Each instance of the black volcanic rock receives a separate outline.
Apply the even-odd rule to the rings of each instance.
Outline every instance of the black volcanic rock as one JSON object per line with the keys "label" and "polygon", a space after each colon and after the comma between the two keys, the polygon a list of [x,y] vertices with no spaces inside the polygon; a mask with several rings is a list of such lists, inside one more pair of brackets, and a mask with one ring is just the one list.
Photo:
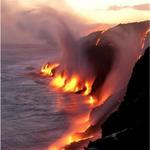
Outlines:
{"label": "black volcanic rock", "polygon": [[87,150],[111,150],[109,149],[118,150],[148,150],[149,148],[149,47],[145,52],[144,56],[138,61],[134,68],[131,79],[130,79],[127,90],[126,95],[124,98],[124,102],[120,105],[119,109],[115,112],[106,120],[102,126],[102,138],[93,142],[89,142],[88,148],[84,148]]}

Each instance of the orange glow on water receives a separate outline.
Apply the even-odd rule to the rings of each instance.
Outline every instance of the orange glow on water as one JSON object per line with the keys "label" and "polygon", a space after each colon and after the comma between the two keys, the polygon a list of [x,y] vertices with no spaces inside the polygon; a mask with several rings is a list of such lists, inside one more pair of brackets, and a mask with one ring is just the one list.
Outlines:
{"label": "orange glow on water", "polygon": [[[98,105],[99,105],[98,100],[95,96],[91,95],[90,94],[92,90],[92,86],[94,81],[92,79],[88,80],[82,80],[78,74],[74,74],[70,77],[63,73],[59,73],[55,72],[55,69],[60,65],[58,64],[46,64],[45,66],[44,64],[41,70],[42,75],[49,76],[53,76],[52,81],[51,79],[50,85],[57,89],[59,89],[63,92],[79,93],[85,97],[81,103],[83,103],[87,105],[89,109],[87,114],[81,115],[76,118],[73,119],[71,124],[71,129],[68,129],[61,138],[60,138],[49,147],[48,150],[65,150],[65,147],[75,142],[79,142],[83,140],[93,139],[94,135],[87,135],[83,133],[87,130],[84,129],[86,129],[90,126],[89,117],[89,113],[91,109],[92,108]],[[109,94],[104,94],[102,99],[105,99],[108,95]]]}
{"label": "orange glow on water", "polygon": [[89,125],[89,115],[84,115],[80,116],[72,121],[72,125],[73,125],[71,129],[68,129],[70,130],[61,137],[63,138],[61,138],[52,144],[48,149],[49,150],[65,150],[65,146],[67,146],[71,144],[71,143],[78,142],[82,140],[84,140],[92,138],[94,136],[89,135],[91,136],[82,137],[84,136],[79,134],[83,132],[86,130]]}
{"label": "orange glow on water", "polygon": [[[84,138],[79,138],[78,136],[74,135],[68,135],[68,136],[64,138],[61,142],[63,142],[63,144],[61,145],[67,146],[75,142],[79,142],[83,140],[91,139],[95,136],[88,136]],[[56,147],[57,146],[53,147],[53,146],[48,148],[48,150],[65,150],[65,148],[64,147],[60,147],[58,143],[58,146]]]}

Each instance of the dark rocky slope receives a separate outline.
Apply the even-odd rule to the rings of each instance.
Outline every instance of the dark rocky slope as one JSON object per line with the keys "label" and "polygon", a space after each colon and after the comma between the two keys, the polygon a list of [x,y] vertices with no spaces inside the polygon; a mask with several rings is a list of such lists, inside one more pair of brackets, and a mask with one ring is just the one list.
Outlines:
{"label": "dark rocky slope", "polygon": [[137,63],[134,68],[131,79],[130,79],[124,101],[120,106],[118,110],[111,115],[110,116],[105,122],[102,126],[102,139],[97,140],[89,143],[88,148],[84,148],[87,150],[141,150],[148,150],[149,148],[149,50],[148,48],[145,52],[145,53]]}

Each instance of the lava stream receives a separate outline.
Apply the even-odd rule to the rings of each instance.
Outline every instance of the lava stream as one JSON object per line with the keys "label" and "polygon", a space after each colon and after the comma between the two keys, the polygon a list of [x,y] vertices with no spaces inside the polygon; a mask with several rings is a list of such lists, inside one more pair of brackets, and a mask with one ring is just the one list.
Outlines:
{"label": "lava stream", "polygon": [[44,76],[49,76],[47,77],[51,76],[49,77],[53,76],[56,68],[59,67],[59,64],[55,63],[56,64],[47,63],[43,65],[40,71],[40,73]]}

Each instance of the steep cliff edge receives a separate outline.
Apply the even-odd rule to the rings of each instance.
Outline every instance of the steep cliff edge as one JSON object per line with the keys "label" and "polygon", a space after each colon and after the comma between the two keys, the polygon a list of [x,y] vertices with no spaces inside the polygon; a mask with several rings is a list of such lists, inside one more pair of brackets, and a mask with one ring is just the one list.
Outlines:
{"label": "steep cliff edge", "polygon": [[148,150],[149,148],[149,49],[150,48],[146,49],[145,53],[136,64],[133,71],[132,76],[129,82],[127,90],[126,95],[124,98],[124,100],[117,111],[110,115],[110,117],[106,120],[102,126],[102,138],[92,142],[90,142],[87,148],[84,149],[89,150],[111,150],[109,149],[118,150],[134,150],[132,149],[141,150]]}

